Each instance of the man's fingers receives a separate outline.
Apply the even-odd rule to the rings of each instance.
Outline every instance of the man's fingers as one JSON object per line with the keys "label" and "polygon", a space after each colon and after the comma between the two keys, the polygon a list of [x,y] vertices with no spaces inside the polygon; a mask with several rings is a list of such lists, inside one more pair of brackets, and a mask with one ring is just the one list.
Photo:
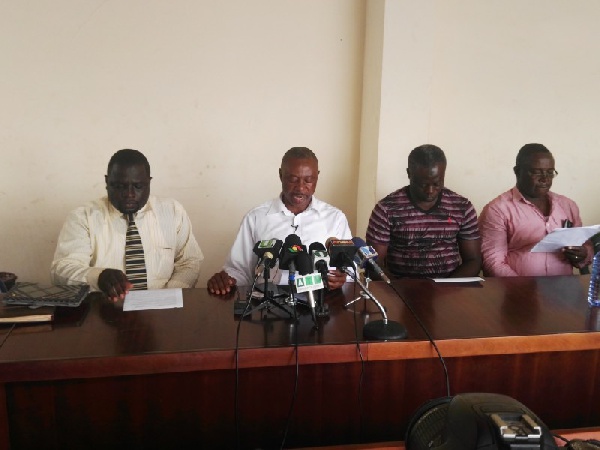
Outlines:
{"label": "man's fingers", "polygon": [[221,271],[221,272],[214,274],[208,282],[207,285],[209,292],[214,293],[220,295],[225,294],[231,291],[231,287],[236,284],[236,280],[228,275],[225,271]]}

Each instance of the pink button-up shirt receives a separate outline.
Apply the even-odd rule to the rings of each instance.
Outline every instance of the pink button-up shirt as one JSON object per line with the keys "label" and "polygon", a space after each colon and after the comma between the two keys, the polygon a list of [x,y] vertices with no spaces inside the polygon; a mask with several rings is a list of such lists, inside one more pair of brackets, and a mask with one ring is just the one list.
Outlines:
{"label": "pink button-up shirt", "polygon": [[[576,227],[583,226],[576,203],[565,196],[550,192],[551,208],[550,216],[546,217],[514,187],[496,198],[486,205],[479,217],[479,226],[482,239],[483,273],[487,276],[528,276],[573,275],[573,267],[561,252],[549,253],[530,252],[531,248],[554,229],[563,227],[566,218]],[[592,256],[591,248],[587,248],[588,254],[581,266],[588,264]]]}

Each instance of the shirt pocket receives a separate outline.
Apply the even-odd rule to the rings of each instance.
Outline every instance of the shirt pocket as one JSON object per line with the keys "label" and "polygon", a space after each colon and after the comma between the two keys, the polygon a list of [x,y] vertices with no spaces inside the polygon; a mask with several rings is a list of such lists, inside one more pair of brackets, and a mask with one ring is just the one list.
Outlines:
{"label": "shirt pocket", "polygon": [[174,263],[175,251],[174,247],[156,247],[153,251],[152,259],[155,263],[156,271],[155,275],[157,282],[161,282],[163,286],[167,284],[172,275],[174,268]]}

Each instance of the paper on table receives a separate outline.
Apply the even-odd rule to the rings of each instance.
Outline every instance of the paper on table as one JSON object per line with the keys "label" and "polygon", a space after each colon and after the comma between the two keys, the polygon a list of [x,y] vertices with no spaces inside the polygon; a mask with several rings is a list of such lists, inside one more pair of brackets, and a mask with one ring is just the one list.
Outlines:
{"label": "paper on table", "polygon": [[566,228],[558,228],[547,235],[531,249],[531,252],[555,252],[566,246],[580,246],[591,237],[600,232],[600,225],[593,225],[593,226]]}
{"label": "paper on table", "polygon": [[129,291],[124,300],[123,311],[129,311],[155,309],[164,309],[179,308],[183,307],[183,298],[181,288],[174,288],[172,289],[140,290],[138,291]]}
{"label": "paper on table", "polygon": [[455,283],[476,282],[485,281],[483,278],[479,277],[460,277],[456,278],[435,278],[431,279],[435,282],[446,283]]}
{"label": "paper on table", "polygon": [[[289,270],[279,269],[277,273],[271,278],[273,283],[277,285],[288,285],[289,283]],[[354,282],[354,280],[351,276],[347,275],[346,280],[346,282]]]}

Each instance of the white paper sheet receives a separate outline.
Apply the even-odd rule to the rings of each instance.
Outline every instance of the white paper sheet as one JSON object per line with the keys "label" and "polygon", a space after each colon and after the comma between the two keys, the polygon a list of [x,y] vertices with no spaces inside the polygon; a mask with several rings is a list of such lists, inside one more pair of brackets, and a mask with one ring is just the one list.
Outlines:
{"label": "white paper sheet", "polygon": [[478,282],[485,281],[483,278],[479,277],[460,277],[456,278],[437,278],[431,279],[435,282],[444,283],[457,283]]}
{"label": "white paper sheet", "polygon": [[531,249],[531,252],[555,252],[560,251],[561,248],[567,246],[580,246],[591,237],[600,232],[600,225],[593,225],[593,226],[566,228],[558,228],[547,235]]}
{"label": "white paper sheet", "polygon": [[123,311],[130,311],[154,309],[166,309],[179,308],[183,307],[183,297],[181,288],[175,288],[171,289],[139,290],[129,291],[124,300]]}
{"label": "white paper sheet", "polygon": [[[273,283],[277,285],[288,285],[289,281],[289,270],[279,269],[275,276],[271,278]],[[354,280],[351,276],[347,275],[346,280],[346,282],[354,282]],[[298,272],[295,273],[298,275]]]}

